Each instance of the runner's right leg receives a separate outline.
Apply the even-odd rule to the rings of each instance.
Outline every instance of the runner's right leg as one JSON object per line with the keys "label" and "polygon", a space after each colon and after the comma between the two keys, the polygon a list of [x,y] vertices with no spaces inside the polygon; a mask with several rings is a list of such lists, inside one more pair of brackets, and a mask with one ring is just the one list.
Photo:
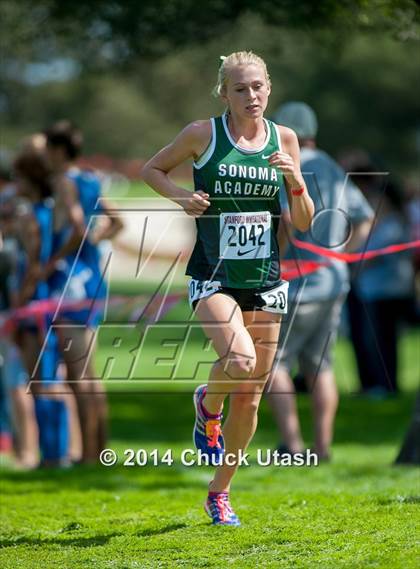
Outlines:
{"label": "runner's right leg", "polygon": [[[256,430],[258,419],[258,408],[265,385],[272,370],[273,362],[277,347],[280,327],[281,315],[258,310],[243,312],[244,325],[252,340],[256,354],[255,361],[251,375],[247,378],[234,380],[233,389],[230,394],[229,405],[229,413],[223,427],[225,438],[225,453],[238,459],[241,452],[245,452]],[[229,492],[231,481],[238,467],[239,461],[235,459],[234,464],[224,463],[217,468],[214,478],[210,485],[210,491],[219,492]]]}
{"label": "runner's right leg", "polygon": [[[198,409],[196,423],[201,421],[205,428],[206,423],[216,422],[220,425],[222,406],[227,395],[236,391],[253,372],[256,364],[256,351],[251,335],[245,327],[243,315],[236,301],[231,297],[222,293],[217,293],[200,301],[197,305],[196,312],[205,333],[211,341],[219,358],[213,366],[209,377],[206,394],[201,400],[201,414]],[[241,524],[230,504],[229,495],[230,481],[237,468],[219,466],[216,471],[215,479],[223,469],[223,488],[218,488],[214,480],[210,483],[208,496],[205,505],[205,510],[212,519],[213,524],[236,526]],[[238,447],[245,448],[255,429],[255,421],[249,414],[236,411],[236,394],[230,404],[229,416],[227,420],[227,448],[237,454]],[[207,451],[210,456],[214,450],[211,446],[212,442],[224,440],[219,430],[207,444]]]}
{"label": "runner's right leg", "polygon": [[249,377],[255,366],[256,357],[254,344],[249,333],[245,328],[242,313],[236,301],[230,296],[221,293],[217,293],[199,301],[196,308],[196,314],[206,335],[212,342],[214,348],[219,357],[213,366],[209,376],[206,394],[202,402],[206,410],[211,414],[217,414],[221,412],[224,400],[229,393],[234,390],[237,380]]}

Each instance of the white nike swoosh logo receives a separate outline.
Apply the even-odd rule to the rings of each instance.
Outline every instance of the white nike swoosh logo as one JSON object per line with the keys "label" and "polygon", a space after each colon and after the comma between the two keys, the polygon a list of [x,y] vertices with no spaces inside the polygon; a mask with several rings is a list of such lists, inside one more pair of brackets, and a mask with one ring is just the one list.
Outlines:
{"label": "white nike swoosh logo", "polygon": [[250,253],[256,249],[254,248],[249,250],[243,251],[238,250],[238,256],[242,256]]}
{"label": "white nike swoosh logo", "polygon": [[262,158],[263,159],[268,159],[271,155],[272,154],[268,155],[264,155],[263,153]]}

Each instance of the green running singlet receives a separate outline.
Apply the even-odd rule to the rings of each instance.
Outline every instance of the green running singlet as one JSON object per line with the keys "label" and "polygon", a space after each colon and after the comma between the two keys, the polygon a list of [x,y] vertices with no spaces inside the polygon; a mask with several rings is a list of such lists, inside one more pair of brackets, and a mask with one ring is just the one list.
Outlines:
{"label": "green running singlet", "polygon": [[280,282],[280,265],[277,232],[281,210],[278,192],[283,188],[283,175],[278,168],[269,166],[268,158],[272,153],[281,149],[280,135],[275,124],[265,119],[266,138],[262,148],[248,150],[237,146],[229,131],[226,114],[211,119],[212,137],[208,148],[194,165],[194,181],[195,191],[201,190],[209,194],[210,205],[201,217],[196,218],[196,243],[185,273],[200,281],[219,281],[222,287],[247,289],[274,286]]}

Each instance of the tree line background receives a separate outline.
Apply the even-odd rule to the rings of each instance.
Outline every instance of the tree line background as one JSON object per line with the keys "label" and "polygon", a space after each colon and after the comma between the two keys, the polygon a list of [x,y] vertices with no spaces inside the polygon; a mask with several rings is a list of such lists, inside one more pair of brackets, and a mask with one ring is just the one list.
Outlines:
{"label": "tree line background", "polygon": [[136,1],[97,0],[65,2],[42,0],[36,2],[3,0],[0,7],[1,89],[0,102],[1,147],[14,151],[22,136],[40,129],[58,118],[69,117],[85,130],[85,154],[102,153],[117,158],[146,158],[166,143],[189,121],[220,113],[223,107],[211,94],[221,57],[239,49],[253,50],[266,60],[273,85],[268,115],[272,114],[286,100],[304,100],[314,108],[319,118],[319,145],[335,156],[350,148],[363,148],[375,155],[381,166],[401,178],[415,178],[420,155],[420,98],[417,93],[420,77],[420,7],[415,1],[324,0],[319,2],[282,0],[247,2],[215,0],[199,3],[190,0]]}

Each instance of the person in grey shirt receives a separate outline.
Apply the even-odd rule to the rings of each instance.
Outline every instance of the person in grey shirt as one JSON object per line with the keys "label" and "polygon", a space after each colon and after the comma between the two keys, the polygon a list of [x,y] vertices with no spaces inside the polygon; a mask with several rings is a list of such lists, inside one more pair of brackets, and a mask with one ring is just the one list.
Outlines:
{"label": "person in grey shirt", "polygon": [[316,147],[317,119],[313,110],[303,102],[290,102],[282,106],[276,114],[275,122],[292,128],[297,133],[301,148],[301,169],[316,211],[310,232],[302,233],[295,231],[292,236],[287,200],[282,203],[283,217],[283,230],[280,240],[280,247],[286,254],[286,259],[294,259],[298,265],[300,261],[314,261],[322,264],[315,272],[290,282],[289,295],[290,303],[287,320],[282,323],[277,354],[266,393],[284,443],[281,448],[283,452],[297,453],[303,450],[303,443],[296,406],[294,386],[290,374],[296,363],[305,379],[313,402],[315,437],[314,449],[320,460],[329,460],[338,396],[332,366],[332,352],[335,342],[343,303],[349,288],[349,272],[347,264],[341,261],[329,259],[294,246],[291,242],[293,238],[337,251],[353,251],[368,237],[373,218],[373,211],[357,187],[352,183],[338,164],[327,154]]}

